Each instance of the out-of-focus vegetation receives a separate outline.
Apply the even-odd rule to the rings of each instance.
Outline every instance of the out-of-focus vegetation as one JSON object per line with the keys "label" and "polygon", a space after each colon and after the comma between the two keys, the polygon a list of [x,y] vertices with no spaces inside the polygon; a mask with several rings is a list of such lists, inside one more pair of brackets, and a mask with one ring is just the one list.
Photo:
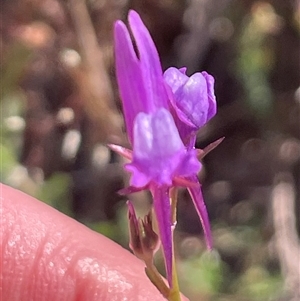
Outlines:
{"label": "out-of-focus vegetation", "polygon": [[[202,147],[223,136],[227,137],[222,144],[205,158],[203,170],[200,175],[213,229],[215,252],[206,253],[199,221],[184,190],[179,201],[176,246],[179,273],[182,290],[192,300],[237,301],[300,300],[299,192],[300,182],[300,114],[299,62],[300,4],[297,0],[254,1],[220,0],[131,0],[95,0],[91,1],[75,0],[15,0],[2,2],[1,17],[1,181],[29,193],[126,246],[128,241],[125,200],[115,193],[126,184],[128,176],[123,172],[121,159],[106,147],[107,142],[129,145],[125,138],[114,72],[112,30],[114,20],[126,17],[129,8],[133,8],[139,12],[150,30],[159,50],[163,66],[187,66],[190,73],[205,69],[216,77],[216,93],[219,106],[218,115],[199,133],[198,146]],[[147,194],[132,195],[141,213],[147,210],[149,202]],[[156,261],[162,270],[162,259],[159,254]]]}

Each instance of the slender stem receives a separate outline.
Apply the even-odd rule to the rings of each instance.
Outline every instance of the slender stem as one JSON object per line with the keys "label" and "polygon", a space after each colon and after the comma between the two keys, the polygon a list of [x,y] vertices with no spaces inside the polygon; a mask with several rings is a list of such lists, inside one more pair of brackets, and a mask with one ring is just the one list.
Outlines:
{"label": "slender stem", "polygon": [[[167,300],[172,301],[181,301],[179,290],[177,274],[176,272],[176,268],[174,268],[174,272],[172,276],[173,285],[172,289],[169,289],[169,288],[164,281],[160,274],[156,268],[153,263],[153,261],[148,261],[150,262],[146,262],[145,261],[146,265],[145,271],[148,277],[151,281]],[[173,255],[173,264],[175,264],[175,259]]]}
{"label": "slender stem", "polygon": [[171,290],[170,289],[170,294],[168,300],[171,301],[181,301],[180,293],[179,288],[178,281],[177,270],[175,264],[174,248],[174,244],[173,247],[173,271],[172,280],[173,286]]}
{"label": "slender stem", "polygon": [[179,289],[177,272],[175,259],[174,244],[174,231],[177,220],[176,214],[177,202],[178,189],[176,188],[172,188],[170,192],[170,198],[172,214],[171,216],[172,220],[173,227],[172,228],[172,250],[173,248],[172,257],[172,264],[173,268],[172,281],[173,285],[170,291],[170,294],[168,300],[171,301],[181,301],[180,293]]}
{"label": "slender stem", "polygon": [[162,277],[158,271],[157,270],[153,263],[153,261],[148,261],[150,262],[145,262],[146,266],[145,271],[148,277],[151,281],[157,288],[162,294],[163,296],[169,300],[170,290],[164,281]]}
{"label": "slender stem", "polygon": [[[174,187],[170,189],[170,193],[171,211],[171,217],[172,225],[174,226],[172,230],[174,230],[175,226],[177,222],[177,201],[178,189],[175,187]],[[173,232],[172,233],[173,235]]]}

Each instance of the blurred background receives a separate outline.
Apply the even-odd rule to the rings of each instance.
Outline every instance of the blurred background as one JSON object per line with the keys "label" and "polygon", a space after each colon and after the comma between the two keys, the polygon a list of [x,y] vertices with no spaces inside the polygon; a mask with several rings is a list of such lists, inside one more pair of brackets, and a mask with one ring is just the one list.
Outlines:
{"label": "blurred background", "polygon": [[[212,225],[215,249],[210,255],[206,253],[201,226],[191,201],[184,190],[180,193],[176,239],[176,251],[182,291],[193,301],[293,301],[300,301],[300,247],[299,242],[300,222],[300,90],[299,86],[300,36],[300,0],[253,1],[247,0],[1,0],[1,7],[1,181],[34,196],[127,247],[128,241],[125,198],[116,193],[128,183],[128,175],[123,172],[122,159],[107,148],[107,142],[128,146],[125,133],[116,83],[113,53],[112,27],[116,18],[125,20],[129,9],[138,11],[151,33],[159,51],[164,69],[170,66],[187,66],[189,74],[205,69],[215,77],[218,113],[198,134],[197,146],[202,148],[224,135],[226,139],[204,159],[200,176]],[[149,195],[140,193],[130,196],[142,216],[149,208]],[[163,274],[162,255],[157,254],[157,264]]]}

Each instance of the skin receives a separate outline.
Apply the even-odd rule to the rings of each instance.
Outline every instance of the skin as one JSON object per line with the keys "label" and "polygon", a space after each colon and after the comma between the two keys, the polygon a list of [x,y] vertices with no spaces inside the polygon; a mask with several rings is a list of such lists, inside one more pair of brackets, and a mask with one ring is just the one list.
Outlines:
{"label": "skin", "polygon": [[144,264],[129,252],[110,240],[34,198],[10,187],[0,184],[0,236],[1,240],[0,257],[0,300],[19,301],[95,301],[112,301],[116,300],[161,301],[165,300],[144,274]]}

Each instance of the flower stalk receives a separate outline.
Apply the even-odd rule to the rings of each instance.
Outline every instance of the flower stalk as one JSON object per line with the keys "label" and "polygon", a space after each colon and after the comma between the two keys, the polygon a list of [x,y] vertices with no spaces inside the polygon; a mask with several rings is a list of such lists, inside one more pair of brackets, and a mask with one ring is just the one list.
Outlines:
{"label": "flower stalk", "polygon": [[177,203],[178,189],[175,187],[170,190],[170,198],[171,208],[172,216],[171,214],[172,226],[172,251],[173,249],[172,256],[172,266],[173,264],[172,283],[173,285],[170,291],[169,301],[179,301],[181,300],[180,296],[180,292],[179,288],[177,271],[176,266],[175,254],[174,233],[177,221],[177,214],[176,216],[177,209]]}

